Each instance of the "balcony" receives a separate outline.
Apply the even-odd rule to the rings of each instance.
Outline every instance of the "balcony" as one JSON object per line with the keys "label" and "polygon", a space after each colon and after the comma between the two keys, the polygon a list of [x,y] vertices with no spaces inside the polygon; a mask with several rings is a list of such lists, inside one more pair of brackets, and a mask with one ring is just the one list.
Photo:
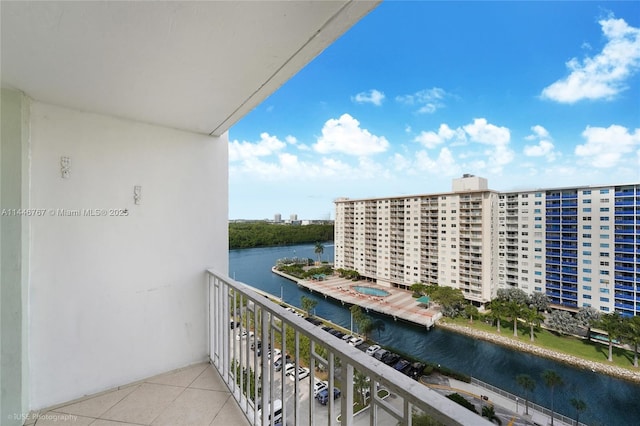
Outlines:
{"label": "balcony", "polygon": [[[374,358],[291,313],[245,286],[213,271],[208,271],[209,341],[210,359],[242,411],[252,424],[267,424],[258,407],[270,407],[269,401],[284,401],[282,408],[283,424],[334,424],[332,419],[340,418],[341,425],[353,425],[354,375],[362,374],[370,378],[371,408],[359,416],[358,423],[369,424],[408,424],[413,411],[425,412],[434,419],[445,424],[460,425],[473,425],[491,424],[467,410],[461,410],[458,405]],[[293,382],[283,369],[277,372],[269,357],[250,349],[249,339],[239,337],[245,332],[256,332],[255,341],[260,343],[262,348],[277,347],[291,356],[296,369],[303,366],[309,369],[310,377]],[[312,394],[316,368],[326,371],[329,388],[339,387],[342,396],[335,400],[330,398],[325,408],[308,396]],[[394,397],[387,400],[379,397],[375,388],[388,389]],[[229,323],[235,317],[244,319],[240,326],[230,330]]]}

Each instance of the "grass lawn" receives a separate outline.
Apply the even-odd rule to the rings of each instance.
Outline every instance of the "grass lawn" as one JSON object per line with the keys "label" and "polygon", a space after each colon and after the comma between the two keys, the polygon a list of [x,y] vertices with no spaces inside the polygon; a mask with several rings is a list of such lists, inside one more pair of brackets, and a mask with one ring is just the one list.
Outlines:
{"label": "grass lawn", "polygon": [[[524,324],[518,323],[518,338],[513,337],[513,322],[509,321],[501,321],[501,335],[516,340],[527,343],[558,352],[571,355],[591,361],[602,363],[608,365],[613,365],[631,370],[632,371],[638,371],[633,366],[633,360],[634,356],[633,352],[621,348],[613,347],[613,363],[608,363],[608,345],[594,342],[570,336],[564,336],[548,330],[540,328],[534,330],[535,342],[530,342],[530,328]],[[446,322],[487,332],[497,334],[496,327],[488,324],[481,320],[475,320],[471,325],[467,319],[459,318],[454,319],[446,318]]]}

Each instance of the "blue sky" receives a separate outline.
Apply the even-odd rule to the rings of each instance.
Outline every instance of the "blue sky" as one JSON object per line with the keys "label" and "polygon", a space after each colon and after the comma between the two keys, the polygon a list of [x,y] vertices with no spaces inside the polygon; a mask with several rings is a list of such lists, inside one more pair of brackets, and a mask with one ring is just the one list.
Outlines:
{"label": "blue sky", "polygon": [[335,197],[363,198],[451,191],[451,179],[469,173],[488,178],[490,189],[502,190],[640,182],[640,2],[442,2],[384,2],[229,130],[230,219],[272,219],[277,212],[285,218],[294,213],[301,219],[333,218]]}

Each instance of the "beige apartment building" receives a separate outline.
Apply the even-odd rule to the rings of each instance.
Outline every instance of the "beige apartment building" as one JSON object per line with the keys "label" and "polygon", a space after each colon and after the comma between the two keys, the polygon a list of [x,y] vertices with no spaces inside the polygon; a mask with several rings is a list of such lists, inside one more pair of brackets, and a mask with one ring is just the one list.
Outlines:
{"label": "beige apartment building", "polygon": [[483,304],[494,298],[499,288],[517,287],[528,293],[544,292],[555,306],[570,310],[591,306],[604,312],[616,311],[628,316],[637,314],[640,310],[640,184],[554,188],[512,192],[490,191],[486,179],[469,174],[453,180],[452,192],[409,196],[350,200],[346,198],[336,199],[335,244],[335,268],[355,269],[365,278],[386,286],[406,288],[417,282],[445,285],[461,289],[467,299],[477,304]]}

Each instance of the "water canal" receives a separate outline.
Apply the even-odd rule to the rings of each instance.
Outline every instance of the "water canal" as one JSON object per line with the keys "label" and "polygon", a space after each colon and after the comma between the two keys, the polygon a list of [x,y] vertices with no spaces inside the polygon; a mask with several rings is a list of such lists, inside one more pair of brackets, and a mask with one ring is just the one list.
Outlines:
{"label": "water canal", "polygon": [[[519,374],[529,374],[538,384],[531,400],[543,406],[551,406],[550,398],[541,378],[542,373],[549,369],[555,370],[563,379],[565,385],[555,390],[555,410],[565,415],[575,417],[575,411],[570,404],[570,398],[578,398],[586,401],[587,409],[580,414],[580,420],[590,425],[640,425],[640,385],[589,371],[573,368],[558,362],[511,350],[500,346],[436,328],[428,332],[424,328],[401,322],[396,322],[386,316],[374,316],[384,322],[384,329],[373,331],[372,338],[384,345],[396,348],[400,351],[430,362],[436,363],[472,376],[515,394],[523,394],[514,378]],[[300,288],[294,283],[272,273],[271,268],[279,258],[299,256],[315,259],[314,245],[298,245],[292,246],[233,250],[229,251],[230,275],[235,279],[277,296],[282,295],[286,302],[299,307],[302,295],[318,300],[316,314],[346,328],[350,328],[350,316],[348,308]],[[333,260],[333,246],[325,245],[323,259]]]}

